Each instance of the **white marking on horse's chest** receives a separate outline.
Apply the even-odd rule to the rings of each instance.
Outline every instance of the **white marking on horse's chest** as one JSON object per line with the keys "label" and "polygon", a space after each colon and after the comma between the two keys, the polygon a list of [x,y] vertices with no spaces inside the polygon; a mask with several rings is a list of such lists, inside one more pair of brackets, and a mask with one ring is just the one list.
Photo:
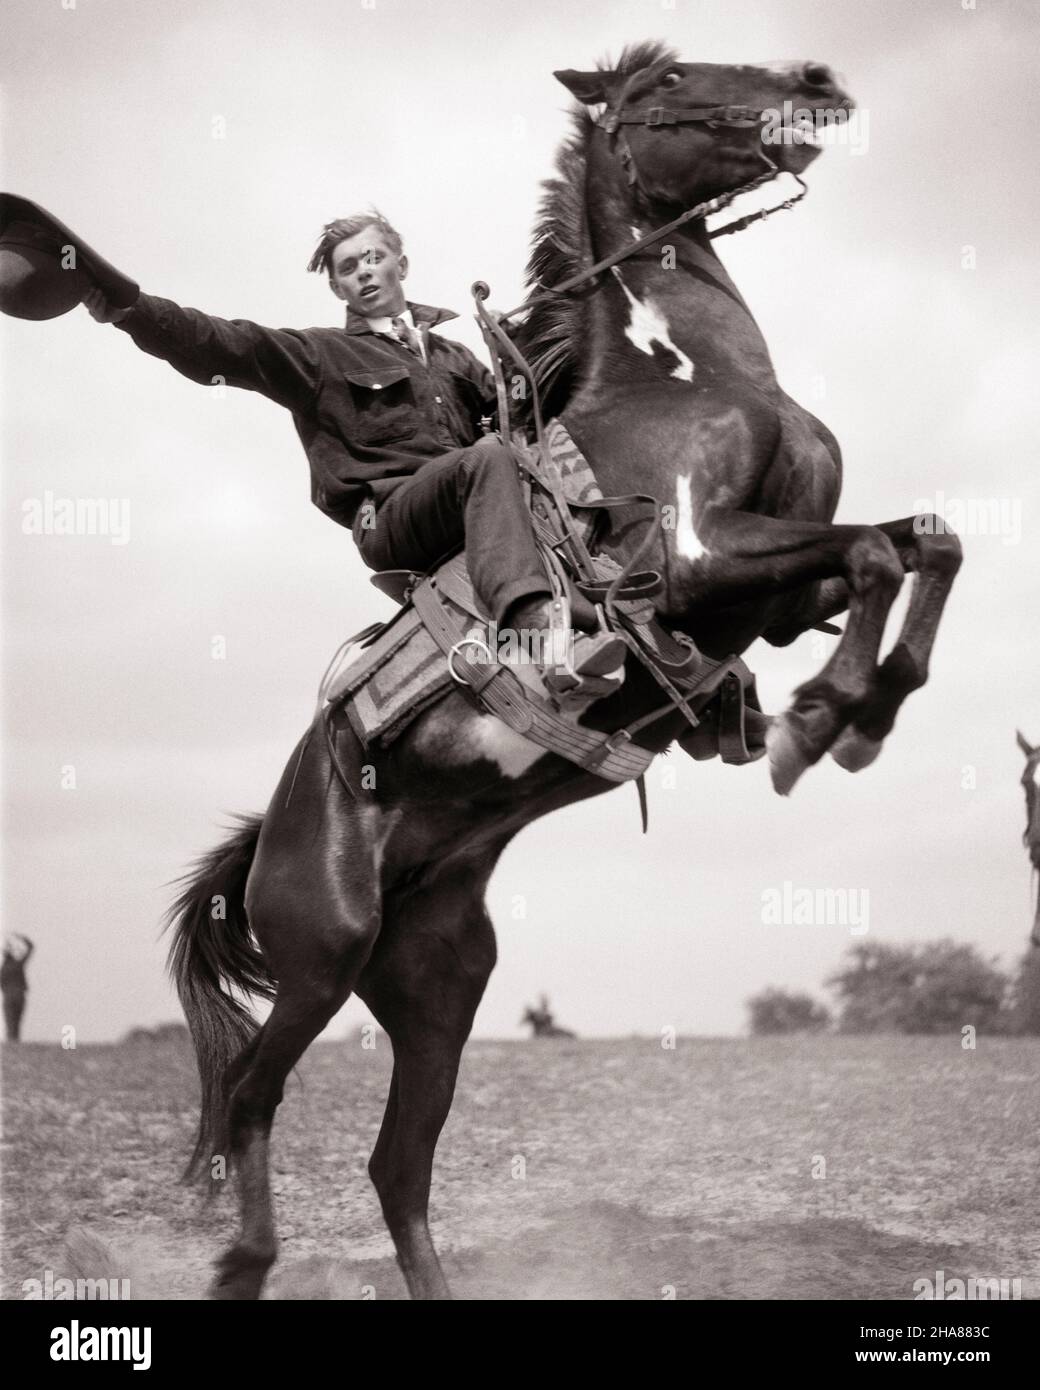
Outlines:
{"label": "white marking on horse's chest", "polygon": [[676,488],[677,498],[676,547],[680,555],[690,560],[697,560],[709,553],[695,531],[693,520],[691,479],[689,475],[681,474],[677,478]]}
{"label": "white marking on horse's chest", "polygon": [[624,334],[638,350],[652,357],[654,341],[678,358],[678,364],[669,375],[678,380],[691,382],[694,374],[694,362],[672,341],[668,321],[649,294],[642,300],[633,295],[626,285],[618,268],[613,266],[612,271],[629,303],[630,319]]}
{"label": "white marking on horse's chest", "polygon": [[1035,785],[1040,789],[1040,761],[1035,765],[1032,774],[1032,779]]}

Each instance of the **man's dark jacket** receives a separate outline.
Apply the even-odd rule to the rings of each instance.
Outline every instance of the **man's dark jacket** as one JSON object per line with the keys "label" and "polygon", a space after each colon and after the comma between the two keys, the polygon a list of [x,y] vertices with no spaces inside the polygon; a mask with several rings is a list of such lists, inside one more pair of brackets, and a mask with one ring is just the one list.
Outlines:
{"label": "man's dark jacket", "polygon": [[154,296],[141,294],[128,318],[118,324],[142,350],[165,360],[191,380],[204,384],[221,383],[257,391],[290,410],[310,463],[312,502],[337,522],[350,527],[362,502],[371,495],[377,506],[393,488],[430,458],[473,443],[480,437],[480,418],[494,414],[495,392],[492,375],[466,347],[429,332],[432,327],[457,317],[452,311],[408,303],[426,349],[426,362],[394,339],[373,333],[366,318],[349,311],[345,328],[269,329],[245,320],[226,321]]}

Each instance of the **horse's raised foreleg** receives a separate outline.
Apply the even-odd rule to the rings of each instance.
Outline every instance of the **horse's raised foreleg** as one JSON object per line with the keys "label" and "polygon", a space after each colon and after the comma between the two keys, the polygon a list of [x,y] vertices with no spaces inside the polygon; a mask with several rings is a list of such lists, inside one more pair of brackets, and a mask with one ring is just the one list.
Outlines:
{"label": "horse's raised foreleg", "polygon": [[877,670],[865,698],[831,749],[832,757],[847,770],[858,771],[874,760],[906,696],[926,683],[930,656],[945,603],[962,560],[962,547],[956,535],[946,531],[940,519],[929,514],[881,524],[878,528],[892,540],[907,571],[913,572],[911,599],[902,628],[893,648]]}
{"label": "horse's raised foreleg", "polygon": [[235,1243],[218,1261],[212,1296],[223,1299],[256,1299],[277,1252],[269,1169],[269,1137],[286,1078],[306,1049],[351,994],[379,932],[378,811],[352,803],[337,782],[330,782],[324,751],[315,740],[302,761],[290,805],[285,805],[288,782],[296,767],[291,764],[266,816],[246,893],[249,922],[278,987],[272,1010],[259,1034],[230,1068],[227,1077],[229,1148],[238,1188],[241,1228]]}
{"label": "horse's raised foreleg", "polygon": [[767,742],[774,786],[782,794],[788,794],[803,771],[824,755],[871,689],[887,614],[903,580],[903,565],[892,540],[878,528],[783,520],[717,508],[708,510],[701,523],[700,555],[690,558],[683,587],[699,606],[766,598],[821,580],[843,579],[848,591],[848,622],[833,654],[819,674],[796,689],[791,706],[770,727]]}
{"label": "horse's raised foreleg", "polygon": [[437,877],[386,901],[384,927],[357,989],[391,1039],[394,1067],[384,1120],[368,1167],[412,1298],[445,1300],[451,1296],[428,1229],[428,1208],[434,1151],[452,1102],[461,1053],[495,959],[495,937],[482,898],[491,864],[450,864],[439,867]]}

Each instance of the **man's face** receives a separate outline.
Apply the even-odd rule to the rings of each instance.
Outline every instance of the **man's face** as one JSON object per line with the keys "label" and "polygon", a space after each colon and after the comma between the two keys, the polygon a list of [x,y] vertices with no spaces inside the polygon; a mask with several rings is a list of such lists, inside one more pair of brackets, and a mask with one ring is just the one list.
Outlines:
{"label": "man's face", "polygon": [[391,249],[380,229],[371,227],[337,244],[333,251],[330,281],[335,294],[356,312],[369,317],[397,316],[406,307],[402,283],[407,273],[407,258]]}

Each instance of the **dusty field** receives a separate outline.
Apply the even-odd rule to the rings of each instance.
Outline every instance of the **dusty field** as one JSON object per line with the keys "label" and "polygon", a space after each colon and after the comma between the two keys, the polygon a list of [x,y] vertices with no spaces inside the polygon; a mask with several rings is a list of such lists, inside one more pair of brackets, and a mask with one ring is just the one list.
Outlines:
{"label": "dusty field", "polygon": [[[655,1040],[470,1044],[454,1107],[438,1152],[432,1207],[434,1232],[457,1297],[478,1299],[657,1299],[671,1286],[677,1298],[912,1299],[915,1278],[1021,1277],[1023,1298],[1040,1296],[1040,1201],[1036,1169],[1040,1040],[981,1040],[977,1052],[962,1052],[959,1039],[683,1040],[668,1052]],[[71,1272],[64,1244],[100,1239],[112,1254],[112,1268],[81,1272],[132,1277],[135,1297],[201,1298],[211,1260],[232,1230],[229,1202],[206,1209],[176,1181],[194,1127],[195,1067],[188,1047],[143,1043],[74,1050],[28,1045],[4,1050],[3,1294],[20,1299],[24,1279]],[[352,1042],[314,1046],[288,1088],[275,1131],[275,1177],[283,1246],[268,1292],[274,1298],[359,1298],[367,1284],[379,1299],[405,1296],[365,1166],[379,1123],[391,1061],[383,1037],[374,1052]]]}

